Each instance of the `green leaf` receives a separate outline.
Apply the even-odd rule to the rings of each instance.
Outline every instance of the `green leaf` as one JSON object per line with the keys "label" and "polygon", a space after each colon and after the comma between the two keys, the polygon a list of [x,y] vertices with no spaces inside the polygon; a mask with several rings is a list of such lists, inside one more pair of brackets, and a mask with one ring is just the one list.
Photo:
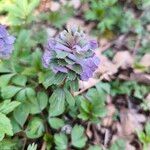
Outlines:
{"label": "green leaf", "polygon": [[45,128],[44,130],[44,125],[42,119],[41,119],[37,117],[33,117],[32,119],[27,126],[26,131],[25,131],[28,138],[34,139],[37,138],[41,137],[43,135]]}
{"label": "green leaf", "polygon": [[21,90],[17,93],[15,98],[16,100],[21,102],[25,102],[27,98],[26,93],[26,89],[23,89]]}
{"label": "green leaf", "polygon": [[82,67],[79,65],[76,64],[72,66],[72,70],[79,74],[82,72]]}
{"label": "green leaf", "polygon": [[103,149],[99,146],[95,145],[96,146],[90,146],[88,150],[101,150]]}
{"label": "green leaf", "polygon": [[31,97],[36,97],[36,93],[34,89],[30,87],[26,88],[26,94],[28,99],[33,98]]}
{"label": "green leaf", "polygon": [[19,132],[22,131],[22,130],[20,126],[14,118],[15,117],[11,117],[11,123],[13,128],[13,132],[14,134]]}
{"label": "green leaf", "polygon": [[11,86],[5,86],[7,87],[3,87],[1,90],[1,94],[4,99],[9,99],[16,95],[17,91],[18,93],[22,88],[21,87]]}
{"label": "green leaf", "polygon": [[83,127],[79,125],[75,125],[72,130],[71,134],[71,138],[72,144],[73,146],[79,148],[83,148],[85,146],[87,139],[87,138],[84,133],[84,128]]}
{"label": "green leaf", "polygon": [[61,84],[67,76],[66,74],[62,73],[58,73],[55,75],[56,74],[49,75],[49,76],[43,83],[44,87],[47,88],[52,85],[54,84],[57,85]]}
{"label": "green leaf", "polygon": [[14,110],[19,104],[20,106],[20,102],[14,101],[11,102],[10,100],[6,100],[1,103],[0,104],[0,112],[4,114],[7,114]]}
{"label": "green leaf", "polygon": [[99,82],[100,83],[96,84],[96,87],[98,91],[102,89],[109,94],[110,94],[110,91],[111,87],[109,83]]}
{"label": "green leaf", "polygon": [[69,71],[69,73],[67,75],[67,80],[70,81],[68,80],[72,81],[75,80],[76,76],[76,73],[73,71]]}
{"label": "green leaf", "polygon": [[70,89],[73,91],[78,91],[79,89],[79,81],[80,80],[76,79],[70,82]]}
{"label": "green leaf", "polygon": [[24,103],[23,103],[20,105],[14,110],[13,115],[18,124],[19,124],[22,128],[24,124],[27,119],[27,118],[29,114],[29,110],[28,106]]}
{"label": "green leaf", "polygon": [[89,119],[89,114],[85,112],[82,110],[78,116],[78,118],[79,118],[85,121]]}
{"label": "green leaf", "polygon": [[66,57],[69,53],[64,51],[58,51],[60,52],[56,51],[57,55],[56,53],[56,58],[58,58],[62,59]]}
{"label": "green leaf", "polygon": [[71,108],[75,106],[75,100],[72,94],[65,88],[64,88],[66,100],[69,105],[70,109]]}
{"label": "green leaf", "polygon": [[49,118],[48,121],[51,127],[55,129],[58,129],[64,126],[65,124],[63,120],[59,118]]}
{"label": "green leaf", "polygon": [[55,90],[51,96],[49,100],[50,104],[49,113],[50,117],[53,117],[58,116],[64,112],[65,108],[65,94],[63,89],[58,88],[58,89]]}
{"label": "green leaf", "polygon": [[0,73],[10,73],[11,71],[9,64],[5,63],[5,61],[0,61]]}
{"label": "green leaf", "polygon": [[4,87],[8,85],[9,82],[14,75],[15,74],[8,74],[0,76],[0,87]]}
{"label": "green leaf", "polygon": [[90,113],[91,109],[90,111],[90,105],[91,105],[89,101],[84,99],[82,99],[81,102],[81,107],[86,113]]}
{"label": "green leaf", "polygon": [[148,137],[149,136],[150,138],[150,122],[147,122],[145,126],[145,131]]}
{"label": "green leaf", "polygon": [[19,86],[25,86],[27,81],[27,77],[23,75],[17,75],[12,78],[12,83]]}
{"label": "green leaf", "polygon": [[27,150],[37,150],[37,144],[33,143],[29,145],[28,144]]}
{"label": "green leaf", "polygon": [[18,143],[18,141],[11,139],[3,139],[0,143],[0,149],[3,150],[15,150],[19,149],[18,145],[17,141]]}
{"label": "green leaf", "polygon": [[5,134],[6,134],[10,136],[12,136],[13,135],[12,126],[10,121],[8,117],[5,117],[7,116],[1,113],[0,114],[0,140],[1,138],[1,141]]}
{"label": "green leaf", "polygon": [[32,14],[31,13],[39,4],[40,0],[34,0],[30,1],[30,2],[27,7],[26,9],[28,10],[28,14]]}
{"label": "green leaf", "polygon": [[68,146],[67,147],[68,143],[68,140],[66,135],[62,133],[58,134],[56,134],[54,135],[54,139],[56,146],[56,150],[66,150]]}
{"label": "green leaf", "polygon": [[118,140],[116,140],[112,145],[110,149],[111,150],[125,150],[125,144],[124,140],[120,139]]}
{"label": "green leaf", "polygon": [[29,104],[30,106],[29,105],[30,109],[30,113],[32,114],[36,114],[42,112],[42,110],[44,110],[47,105],[48,101],[48,97],[46,93],[44,92],[38,92],[37,95],[37,99],[36,97],[30,98],[30,100],[31,104]]}

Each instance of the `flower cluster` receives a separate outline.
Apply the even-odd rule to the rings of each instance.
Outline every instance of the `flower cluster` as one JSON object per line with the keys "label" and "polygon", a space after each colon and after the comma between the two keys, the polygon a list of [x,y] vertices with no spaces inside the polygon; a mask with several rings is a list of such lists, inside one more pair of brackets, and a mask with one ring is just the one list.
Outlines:
{"label": "flower cluster", "polygon": [[43,59],[42,59],[44,67],[49,68],[55,73],[66,73],[68,77],[69,76],[73,76],[85,81],[92,77],[93,73],[97,68],[100,62],[98,58],[95,54],[94,51],[97,47],[97,42],[93,40],[88,40],[83,31],[82,31],[78,28],[70,28],[72,29],[67,29],[63,31],[55,38],[50,38],[45,48],[45,51],[43,55]]}
{"label": "flower cluster", "polygon": [[13,44],[15,40],[15,38],[13,36],[9,35],[9,34],[4,26],[0,25],[0,59],[4,59],[9,58],[11,53],[12,53],[13,48]]}

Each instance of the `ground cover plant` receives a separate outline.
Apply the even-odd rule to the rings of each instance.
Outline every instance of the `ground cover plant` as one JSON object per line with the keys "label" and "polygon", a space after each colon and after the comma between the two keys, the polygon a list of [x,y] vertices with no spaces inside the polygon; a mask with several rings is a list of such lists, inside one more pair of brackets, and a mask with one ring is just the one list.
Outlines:
{"label": "ground cover plant", "polygon": [[128,1],[122,0],[0,0],[0,150],[150,150],[150,144],[150,60],[150,21],[149,17],[150,13],[150,4],[149,0],[132,0]]}

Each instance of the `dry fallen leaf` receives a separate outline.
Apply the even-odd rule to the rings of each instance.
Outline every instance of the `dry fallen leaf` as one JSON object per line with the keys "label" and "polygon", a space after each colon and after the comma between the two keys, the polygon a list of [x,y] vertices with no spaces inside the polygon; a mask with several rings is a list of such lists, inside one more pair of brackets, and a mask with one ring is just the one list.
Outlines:
{"label": "dry fallen leaf", "polygon": [[48,37],[53,37],[56,33],[58,31],[53,28],[49,28],[45,29],[47,30]]}
{"label": "dry fallen leaf", "polygon": [[135,150],[137,149],[128,142],[126,142],[126,146],[125,150]]}
{"label": "dry fallen leaf", "polygon": [[80,0],[70,0],[69,5],[75,7],[73,8],[78,9],[79,8],[81,4]]}
{"label": "dry fallen leaf", "polygon": [[124,68],[122,69],[127,69],[127,68],[132,66],[134,62],[134,59],[131,54],[127,51],[120,51],[122,52],[117,52],[113,59],[113,62],[119,67]]}
{"label": "dry fallen leaf", "polygon": [[113,115],[115,114],[116,110],[115,106],[113,104],[109,104],[108,106],[107,104],[107,116],[102,119],[102,125],[106,127],[110,127],[112,125],[113,121]]}
{"label": "dry fallen leaf", "polygon": [[[100,64],[96,72],[103,75],[103,74],[107,74],[106,73],[111,76],[111,75],[115,74],[118,70],[118,67],[109,60],[106,56],[99,54],[96,55],[99,57],[101,63]],[[96,53],[98,53],[97,51]]]}
{"label": "dry fallen leaf", "polygon": [[122,131],[124,136],[128,136],[131,135],[131,134],[136,132],[136,130],[142,130],[143,126],[140,124],[146,121],[146,117],[142,114],[136,113],[138,112],[134,109],[129,109],[131,110],[123,108],[122,110],[121,108],[120,115],[121,125]]}
{"label": "dry fallen leaf", "polygon": [[50,10],[53,11],[58,11],[60,8],[60,4],[58,2],[52,1],[51,0],[50,6]]}
{"label": "dry fallen leaf", "polygon": [[80,19],[74,18],[70,18],[67,22],[66,26],[69,28],[73,26],[80,26],[82,29],[84,26],[84,21]]}
{"label": "dry fallen leaf", "polygon": [[150,54],[146,53],[148,54],[145,54],[142,58],[140,62],[140,64],[146,67],[150,67]]}

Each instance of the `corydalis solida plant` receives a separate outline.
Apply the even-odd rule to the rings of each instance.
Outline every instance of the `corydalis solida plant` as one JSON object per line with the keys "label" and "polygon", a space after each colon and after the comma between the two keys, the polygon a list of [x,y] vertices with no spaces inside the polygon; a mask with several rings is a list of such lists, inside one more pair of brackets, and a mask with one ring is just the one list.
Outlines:
{"label": "corydalis solida plant", "polygon": [[16,38],[10,35],[9,34],[6,29],[5,26],[1,25],[0,26],[0,59],[5,59],[9,58],[11,54],[13,49],[13,46],[15,39]]}
{"label": "corydalis solida plant", "polygon": [[70,76],[74,79],[78,78],[84,81],[88,80],[92,76],[94,72],[97,68],[100,62],[94,51],[97,47],[97,42],[93,40],[88,40],[86,36],[83,31],[78,28],[70,28],[72,29],[67,29],[63,31],[56,36],[56,38],[50,38],[45,48],[45,51],[42,59],[44,67],[52,69],[53,72],[57,74],[58,73],[62,73],[67,74],[67,77]]}

